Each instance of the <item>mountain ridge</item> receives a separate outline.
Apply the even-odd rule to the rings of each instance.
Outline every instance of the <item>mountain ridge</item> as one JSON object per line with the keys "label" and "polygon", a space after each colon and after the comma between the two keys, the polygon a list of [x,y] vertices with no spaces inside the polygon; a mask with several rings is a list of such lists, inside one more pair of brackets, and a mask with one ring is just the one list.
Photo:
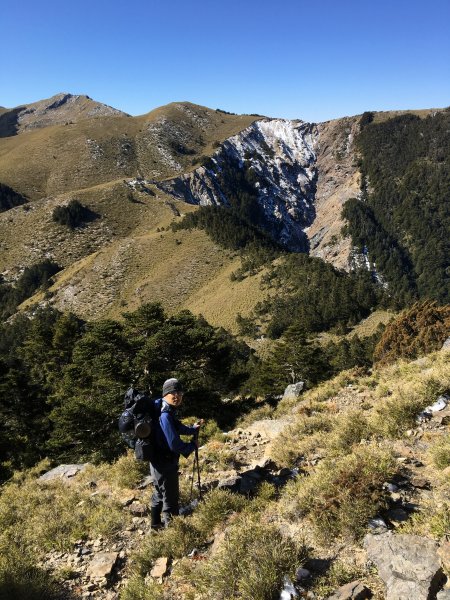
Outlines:
{"label": "mountain ridge", "polygon": [[[346,223],[341,214],[346,200],[360,197],[362,181],[355,142],[360,130],[360,115],[315,124],[250,115],[235,115],[186,102],[173,102],[136,118],[120,113],[92,116],[75,121],[30,128],[17,135],[0,139],[0,183],[27,198],[28,204],[0,213],[0,269],[6,281],[13,282],[25,267],[44,259],[55,260],[70,273],[76,273],[72,282],[75,297],[81,293],[91,297],[92,305],[88,311],[79,304],[80,315],[91,318],[118,314],[129,302],[131,306],[150,300],[155,288],[146,284],[146,275],[140,276],[132,286],[127,273],[157,272],[154,262],[160,254],[149,246],[150,255],[140,252],[136,241],[151,232],[169,248],[189,277],[192,270],[185,257],[186,247],[174,242],[181,234],[157,233],[196,208],[188,202],[203,203],[199,186],[211,192],[212,204],[217,204],[221,168],[236,173],[245,166],[255,200],[272,236],[285,241],[294,251],[309,248],[309,253],[347,271],[367,260],[356,253],[350,236],[342,233]],[[103,283],[83,272],[101,260],[103,265],[123,244],[128,248],[130,268],[125,269],[121,289],[128,290],[125,295],[116,290],[114,303],[104,303],[107,277]],[[75,197],[101,218],[72,231],[53,222],[52,213],[56,207],[66,205]],[[267,133],[282,126],[296,130],[315,131],[306,163],[300,156],[293,158],[292,149],[282,136]],[[204,252],[216,253],[216,245],[191,236],[188,250],[206,260]],[[51,303],[68,309],[72,306],[62,299],[58,281],[68,281],[63,271],[51,289]],[[63,93],[40,103],[55,110],[72,105]],[[370,113],[375,124],[389,118],[389,113]],[[205,284],[218,272],[207,268],[202,270]],[[227,272],[234,260],[223,253],[223,268]],[[259,134],[258,143],[251,137],[265,128],[267,137]],[[202,285],[199,281],[193,295],[201,293]],[[222,189],[222,203],[226,205],[229,200]],[[437,111],[417,111],[424,117]],[[106,270],[113,274],[114,260]],[[189,308],[189,296],[181,304]],[[225,321],[229,327],[230,318],[227,314]]]}

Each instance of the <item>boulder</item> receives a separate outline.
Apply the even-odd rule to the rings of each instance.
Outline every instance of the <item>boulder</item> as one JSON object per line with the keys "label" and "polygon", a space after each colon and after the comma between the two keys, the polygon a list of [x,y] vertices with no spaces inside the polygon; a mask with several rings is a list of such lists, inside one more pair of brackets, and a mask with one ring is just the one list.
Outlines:
{"label": "boulder", "polygon": [[62,464],[47,472],[38,478],[38,482],[39,481],[45,482],[54,480],[59,479],[67,481],[86,469],[89,463],[83,464]]}
{"label": "boulder", "polygon": [[87,569],[87,575],[91,577],[98,578],[108,577],[111,573],[116,563],[118,556],[118,552],[102,552],[97,554],[96,554]]}
{"label": "boulder", "polygon": [[373,597],[370,589],[365,586],[359,581],[350,582],[339,588],[332,596],[328,597],[328,600],[363,600]]}
{"label": "boulder", "polygon": [[429,489],[430,487],[430,482],[425,477],[418,475],[416,475],[411,478],[410,482],[413,487],[421,489]]}
{"label": "boulder", "polygon": [[304,388],[305,384],[303,381],[299,381],[286,387],[283,395],[282,400],[287,400],[299,398]]}
{"label": "boulder", "polygon": [[450,542],[443,540],[445,541],[442,541],[438,550],[438,554],[441,560],[442,565],[444,569],[446,572],[450,572]]}
{"label": "boulder", "polygon": [[377,566],[379,575],[386,585],[386,600],[426,600],[436,594],[442,584],[444,577],[437,551],[437,543],[428,538],[408,534],[396,535],[389,532],[378,535],[368,534],[363,541],[367,552],[368,559]]}

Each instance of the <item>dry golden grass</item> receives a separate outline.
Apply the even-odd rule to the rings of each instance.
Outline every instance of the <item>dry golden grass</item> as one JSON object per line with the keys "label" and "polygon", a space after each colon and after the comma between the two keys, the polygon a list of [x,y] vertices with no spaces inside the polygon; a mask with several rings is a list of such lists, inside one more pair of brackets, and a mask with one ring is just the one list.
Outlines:
{"label": "dry golden grass", "polygon": [[[0,271],[13,270],[18,266],[31,265],[50,256],[61,266],[66,267],[100,249],[107,247],[110,242],[124,237],[138,235],[149,230],[168,225],[173,217],[173,211],[165,202],[165,198],[150,197],[139,194],[139,204],[128,199],[129,188],[120,181],[36,201],[24,207],[19,207],[0,214]],[[74,197],[101,217],[73,231],[52,221],[52,213],[56,206],[66,204]]]}
{"label": "dry golden grass", "polygon": [[241,281],[230,281],[230,274],[240,266],[240,258],[231,258],[231,262],[225,263],[223,268],[216,275],[214,279],[206,280],[196,293],[189,297],[188,301],[183,304],[183,308],[187,308],[195,314],[202,314],[211,325],[224,327],[237,335],[238,329],[235,318],[238,313],[245,317],[249,316],[258,302],[263,301],[271,291],[261,289],[260,282],[263,272],[247,277]]}
{"label": "dry golden grass", "polygon": [[346,337],[350,338],[357,335],[361,338],[370,336],[374,334],[380,325],[387,325],[396,315],[390,311],[380,310],[375,310],[370,316],[363,320],[357,325],[352,330]]}
{"label": "dry golden grass", "polygon": [[[218,143],[247,127],[256,119],[249,116],[229,115],[189,103],[171,103],[139,117],[113,116],[84,119],[72,124],[49,126],[0,139],[0,167],[3,182],[28,195],[32,203],[0,214],[0,270],[12,278],[18,275],[20,269],[50,257],[64,268],[50,291],[58,308],[70,310],[85,318],[117,317],[126,310],[133,310],[144,302],[161,301],[169,313],[186,307],[197,314],[202,313],[215,325],[222,325],[236,332],[236,313],[248,314],[260,298],[258,277],[231,284],[228,275],[240,265],[238,258],[233,259],[216,246],[201,232],[180,232],[175,235],[168,228],[176,215],[195,210],[194,206],[174,201],[153,187],[154,196],[133,191],[134,202],[130,200],[131,190],[123,181],[137,175],[152,179],[161,179],[194,169],[198,157],[213,153]],[[56,206],[67,203],[72,199],[77,199],[101,217],[74,232],[53,222],[52,213]],[[175,147],[181,139],[189,152],[179,154]],[[24,308],[44,299],[41,293],[25,303]]]}
{"label": "dry golden grass", "polygon": [[[202,230],[184,230],[174,233],[168,226],[175,217],[171,209],[165,205],[163,199],[152,199],[143,207],[137,204],[142,220],[139,224],[130,223],[130,227],[136,227],[129,236],[124,235],[125,226],[119,231],[115,240],[86,256],[82,256],[55,277],[55,283],[49,290],[53,296],[51,301],[57,308],[74,312],[80,316],[88,319],[108,317],[119,318],[123,312],[134,310],[144,303],[159,301],[170,314],[186,307],[195,314],[202,314],[212,324],[237,332],[235,319],[238,312],[247,316],[264,294],[259,287],[260,275],[249,277],[241,281],[230,282],[229,274],[241,264],[239,258],[215,245]],[[60,245],[59,256],[66,261],[70,246],[70,237],[87,236],[92,223],[83,234],[64,232],[67,242]],[[44,298],[42,291],[25,302],[21,308],[26,308]],[[193,206],[176,203],[182,210],[196,210]],[[130,221],[135,204],[130,204]],[[62,228],[53,223],[54,229]],[[66,256],[62,256],[64,248]]]}
{"label": "dry golden grass", "polygon": [[255,118],[250,116],[228,115],[203,107],[188,103],[172,103],[138,117],[110,116],[82,120],[72,124],[51,126],[25,132],[15,136],[0,139],[0,168],[3,182],[34,199],[109,182],[114,179],[139,176],[162,178],[174,175],[178,171],[158,148],[158,137],[153,135],[153,128],[158,127],[166,136],[166,122],[172,122],[175,132],[172,136],[189,141],[189,148],[194,154],[176,154],[176,161],[184,172],[192,167],[192,156],[213,153],[214,141],[221,141],[247,127]]}

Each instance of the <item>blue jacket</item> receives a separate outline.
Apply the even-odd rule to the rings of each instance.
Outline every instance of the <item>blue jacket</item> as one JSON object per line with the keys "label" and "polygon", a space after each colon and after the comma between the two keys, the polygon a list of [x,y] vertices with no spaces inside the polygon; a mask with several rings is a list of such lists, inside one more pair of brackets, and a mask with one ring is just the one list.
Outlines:
{"label": "blue jacket", "polygon": [[152,434],[154,435],[155,455],[156,460],[159,458],[178,459],[180,455],[187,457],[196,449],[194,442],[185,442],[181,440],[180,435],[190,435],[195,434],[198,430],[197,428],[184,425],[176,418],[176,408],[167,403],[162,399],[156,400],[156,408],[160,408],[160,415],[159,420],[155,419],[152,426]]}

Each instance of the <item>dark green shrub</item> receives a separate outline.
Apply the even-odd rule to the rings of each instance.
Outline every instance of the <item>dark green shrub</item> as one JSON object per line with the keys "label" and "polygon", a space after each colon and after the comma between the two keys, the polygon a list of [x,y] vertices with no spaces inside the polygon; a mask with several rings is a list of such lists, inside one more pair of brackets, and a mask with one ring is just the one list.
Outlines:
{"label": "dark green shrub", "polygon": [[99,216],[88,208],[80,203],[78,200],[71,200],[67,206],[58,206],[53,210],[52,217],[55,222],[73,229],[87,222],[91,221]]}

